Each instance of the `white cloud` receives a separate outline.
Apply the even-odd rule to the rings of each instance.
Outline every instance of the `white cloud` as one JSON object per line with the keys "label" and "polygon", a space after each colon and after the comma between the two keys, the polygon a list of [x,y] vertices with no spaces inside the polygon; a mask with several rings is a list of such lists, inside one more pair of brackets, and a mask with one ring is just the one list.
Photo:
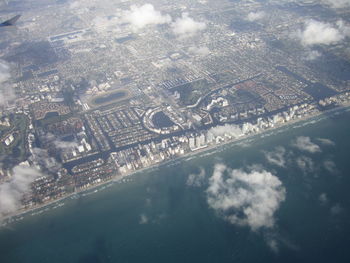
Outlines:
{"label": "white cloud", "polygon": [[278,253],[279,251],[279,245],[277,240],[275,239],[271,239],[273,238],[267,240],[267,244],[271,250],[275,253]]}
{"label": "white cloud", "polygon": [[299,168],[305,173],[313,172],[315,169],[315,167],[314,163],[311,158],[305,156],[301,156],[296,159],[296,163]]}
{"label": "white cloud", "polygon": [[287,238],[283,236],[276,231],[272,230],[273,231],[270,230],[263,232],[265,241],[266,242],[268,246],[273,252],[278,253],[281,246],[283,246],[291,250],[297,251],[298,249],[299,251],[299,247],[290,240]]}
{"label": "white cloud", "polygon": [[314,60],[322,56],[322,55],[319,51],[315,50],[309,50],[306,55],[306,58],[304,59],[311,61],[309,60]]}
{"label": "white cloud", "polygon": [[63,141],[59,139],[55,139],[53,143],[54,143],[55,147],[59,149],[68,149],[75,148],[79,146],[77,142],[75,141]]}
{"label": "white cloud", "polygon": [[329,146],[335,146],[335,142],[332,141],[332,140],[325,138],[317,138],[317,142],[318,141],[324,145]]}
{"label": "white cloud", "polygon": [[188,50],[190,53],[201,56],[205,56],[210,54],[210,51],[208,47],[204,46],[199,47],[195,46],[191,47]]}
{"label": "white cloud", "polygon": [[80,2],[77,1],[73,2],[70,6],[70,7],[72,10],[72,12],[78,14],[78,15],[86,13],[90,11],[90,8],[88,7],[83,6],[79,5],[79,3]]}
{"label": "white cloud", "polygon": [[123,22],[128,23],[132,26],[133,30],[137,31],[138,30],[150,25],[167,24],[171,22],[171,17],[168,15],[164,15],[160,12],[155,9],[153,5],[149,4],[145,4],[141,6],[133,5],[132,5],[129,10],[123,12],[122,19]]}
{"label": "white cloud", "polygon": [[223,136],[227,135],[237,138],[243,135],[244,134],[241,128],[237,125],[236,125],[224,124],[226,125],[222,125],[214,127],[210,129],[209,128],[208,134],[210,134],[214,136]]}
{"label": "white cloud", "polygon": [[323,163],[324,168],[329,172],[333,174],[337,172],[337,168],[335,162],[331,160],[325,160]]}
{"label": "white cloud", "polygon": [[343,210],[343,208],[338,204],[336,204],[332,206],[331,209],[331,213],[332,215],[336,215],[340,214]]}
{"label": "white cloud", "polygon": [[97,6],[101,7],[98,5],[102,3],[96,0],[77,0],[72,2],[69,5],[71,12],[76,14],[79,15],[90,12],[91,10],[92,9],[97,7]]}
{"label": "white cloud", "polygon": [[1,106],[5,104],[9,101],[15,98],[15,96],[13,90],[13,89],[9,83],[11,78],[10,67],[9,63],[8,63],[5,61],[0,59],[0,106]]}
{"label": "white cloud", "polygon": [[186,182],[187,185],[189,186],[196,187],[200,187],[204,184],[205,178],[205,171],[201,166],[199,174],[190,174]]}
{"label": "white cloud", "polygon": [[254,231],[263,228],[272,228],[275,223],[274,215],[279,207],[281,202],[285,200],[286,191],[279,179],[271,173],[265,170],[253,167],[246,171],[239,169],[233,170],[228,168],[222,164],[215,164],[213,175],[209,178],[209,186],[207,190],[207,200],[210,207],[214,209],[230,223],[242,226],[248,226]]}
{"label": "white cloud", "polygon": [[[58,137],[51,133],[47,133],[45,137],[46,142],[49,143],[53,144],[57,149],[69,149],[74,148],[79,146],[78,142],[76,140],[72,141],[64,141]],[[40,149],[38,152],[38,148],[34,148],[34,152],[39,154],[41,153]]]}
{"label": "white cloud", "polygon": [[320,200],[321,204],[325,204],[328,203],[329,199],[328,201],[328,197],[326,193],[321,193],[319,197],[319,202]]}
{"label": "white cloud", "polygon": [[264,154],[267,161],[272,164],[276,165],[280,167],[285,167],[286,163],[285,157],[286,151],[285,147],[279,146],[275,148],[274,151],[268,152],[269,151],[264,151]]}
{"label": "white cloud", "polygon": [[152,201],[151,198],[146,198],[145,202],[147,206],[151,206],[152,205]]}
{"label": "white cloud", "polygon": [[206,29],[206,24],[203,22],[198,22],[191,18],[188,13],[183,13],[181,18],[176,19],[176,21],[172,23],[171,28],[172,26],[173,33],[177,36],[181,38],[185,38],[193,36],[202,31]]}
{"label": "white cloud", "polygon": [[350,7],[350,0],[322,0],[320,1],[327,5],[328,5],[333,8],[341,8]]}
{"label": "white cloud", "polygon": [[295,147],[302,151],[305,151],[310,153],[314,153],[321,152],[321,148],[316,144],[312,142],[310,137],[302,136],[298,137],[297,137],[295,141],[291,144]]}
{"label": "white cloud", "polygon": [[141,214],[140,217],[139,224],[148,224],[149,220],[147,216],[145,214]]}
{"label": "white cloud", "polygon": [[314,20],[310,20],[305,23],[305,28],[297,33],[299,39],[304,46],[310,46],[323,44],[326,45],[334,44],[338,43],[344,39],[345,37],[339,25],[334,26],[328,23],[325,23]]}
{"label": "white cloud", "polygon": [[24,194],[29,192],[31,183],[38,177],[40,176],[40,172],[35,169],[27,166],[19,165],[13,168],[13,174],[9,181],[3,182],[5,183],[0,184],[0,221],[4,217],[20,209],[22,205],[21,202]]}
{"label": "white cloud", "polygon": [[10,68],[7,62],[3,60],[0,60],[0,84],[1,84],[9,80],[11,75],[10,74]]}
{"label": "white cloud", "polygon": [[344,37],[349,37],[350,35],[350,28],[349,24],[348,24],[342,20],[338,20],[336,23],[336,25]]}
{"label": "white cloud", "polygon": [[61,167],[61,165],[55,158],[50,156],[47,149],[37,148],[33,148],[32,150],[32,154],[31,158],[33,162],[33,163],[37,164],[46,171],[51,173],[53,174],[57,174]]}
{"label": "white cloud", "polygon": [[111,18],[103,17],[95,17],[92,21],[92,27],[98,32],[102,32],[112,30],[118,30],[118,27],[120,23],[119,19],[116,17],[109,17]]}
{"label": "white cloud", "polygon": [[247,16],[247,20],[252,22],[255,21],[260,20],[265,17],[266,14],[264,13],[266,12],[260,11],[256,12],[250,12]]}

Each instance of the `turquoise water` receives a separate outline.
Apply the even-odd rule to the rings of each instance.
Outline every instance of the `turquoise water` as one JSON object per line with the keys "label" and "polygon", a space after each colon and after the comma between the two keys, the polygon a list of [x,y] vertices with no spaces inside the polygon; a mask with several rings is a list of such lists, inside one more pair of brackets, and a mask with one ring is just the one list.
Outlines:
{"label": "turquoise water", "polygon": [[[223,147],[212,153],[185,160],[132,176],[125,183],[117,183],[99,192],[67,200],[63,206],[38,215],[26,216],[22,221],[10,224],[0,231],[0,262],[193,262],[350,262],[350,253],[348,249],[350,242],[350,161],[349,157],[350,141],[350,112],[333,114],[329,114],[310,123],[297,124],[272,132],[267,136],[248,140],[243,143]],[[253,231],[250,227],[229,223],[223,214],[209,206],[207,191],[214,167],[218,162],[234,169],[247,169],[255,164],[279,179],[286,191],[285,198],[273,214],[274,222],[273,227],[263,227]],[[264,153],[273,151],[280,146],[285,147],[284,168],[268,162]],[[311,142],[319,147],[314,153],[299,149],[293,145],[299,136],[307,136]],[[199,174],[202,168],[206,174],[198,186],[189,186],[187,182],[190,174]],[[307,163],[303,169],[298,166],[297,161],[301,158]]]}

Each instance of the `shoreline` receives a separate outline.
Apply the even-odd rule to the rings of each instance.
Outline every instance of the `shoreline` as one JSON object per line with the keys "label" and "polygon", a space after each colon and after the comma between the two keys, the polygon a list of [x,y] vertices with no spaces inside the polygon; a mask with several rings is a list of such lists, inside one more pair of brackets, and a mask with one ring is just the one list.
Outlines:
{"label": "shoreline", "polygon": [[257,132],[240,137],[241,138],[232,139],[216,144],[210,145],[204,148],[198,149],[194,151],[186,153],[183,155],[142,168],[122,175],[114,175],[108,180],[91,186],[87,188],[78,190],[54,200],[48,202],[31,208],[18,210],[4,217],[0,222],[0,228],[12,223],[18,222],[23,219],[23,217],[30,215],[32,216],[46,212],[46,209],[51,210],[52,206],[54,209],[61,206],[59,204],[69,199],[73,199],[73,196],[80,197],[86,193],[97,191],[101,188],[114,185],[115,183],[119,183],[123,180],[139,173],[166,166],[170,163],[179,161],[183,159],[188,159],[207,152],[210,156],[210,152],[231,145],[237,144],[243,141],[284,128],[301,122],[305,122],[309,120],[323,115],[340,111],[350,109],[350,103],[345,103],[332,109],[321,112],[317,112],[312,114],[291,120],[287,122],[277,124],[275,127],[267,129]]}

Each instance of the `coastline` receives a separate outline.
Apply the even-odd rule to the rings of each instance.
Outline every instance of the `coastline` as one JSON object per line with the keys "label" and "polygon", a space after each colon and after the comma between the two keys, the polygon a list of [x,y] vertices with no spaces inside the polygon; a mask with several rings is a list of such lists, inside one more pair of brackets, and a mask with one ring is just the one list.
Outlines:
{"label": "coastline", "polygon": [[[18,210],[4,217],[0,223],[0,227],[4,227],[9,224],[20,221],[27,216],[33,216],[64,205],[64,201],[70,199],[74,199],[85,196],[90,193],[97,192],[101,189],[103,190],[107,187],[109,187],[116,183],[120,183],[129,177],[137,174],[168,165],[174,162],[178,162],[181,160],[189,160],[203,153],[212,154],[211,152],[231,145],[233,146],[255,137],[270,133],[295,124],[308,121],[315,118],[331,113],[335,114],[341,110],[348,111],[350,108],[350,101],[349,103],[345,103],[329,110],[317,112],[285,122],[277,124],[275,127],[263,130],[234,139],[232,139],[216,144],[210,145],[204,148],[199,149],[171,159],[146,167],[121,175],[114,175],[109,180],[92,185],[87,188],[78,190],[54,200],[30,208]],[[306,125],[302,125],[295,128],[301,127]]]}

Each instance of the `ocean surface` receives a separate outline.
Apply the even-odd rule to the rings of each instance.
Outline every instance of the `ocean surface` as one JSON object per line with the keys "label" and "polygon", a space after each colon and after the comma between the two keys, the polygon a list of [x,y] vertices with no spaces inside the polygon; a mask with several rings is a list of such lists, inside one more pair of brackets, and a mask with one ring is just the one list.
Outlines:
{"label": "ocean surface", "polygon": [[306,121],[288,126],[207,152],[185,158],[151,170],[133,175],[119,183],[110,184],[63,201],[60,206],[54,205],[42,212],[30,213],[20,221],[9,224],[0,230],[0,262],[48,262],[52,263],[59,262],[169,262],[271,262],[350,262],[350,111],[340,110]]}

